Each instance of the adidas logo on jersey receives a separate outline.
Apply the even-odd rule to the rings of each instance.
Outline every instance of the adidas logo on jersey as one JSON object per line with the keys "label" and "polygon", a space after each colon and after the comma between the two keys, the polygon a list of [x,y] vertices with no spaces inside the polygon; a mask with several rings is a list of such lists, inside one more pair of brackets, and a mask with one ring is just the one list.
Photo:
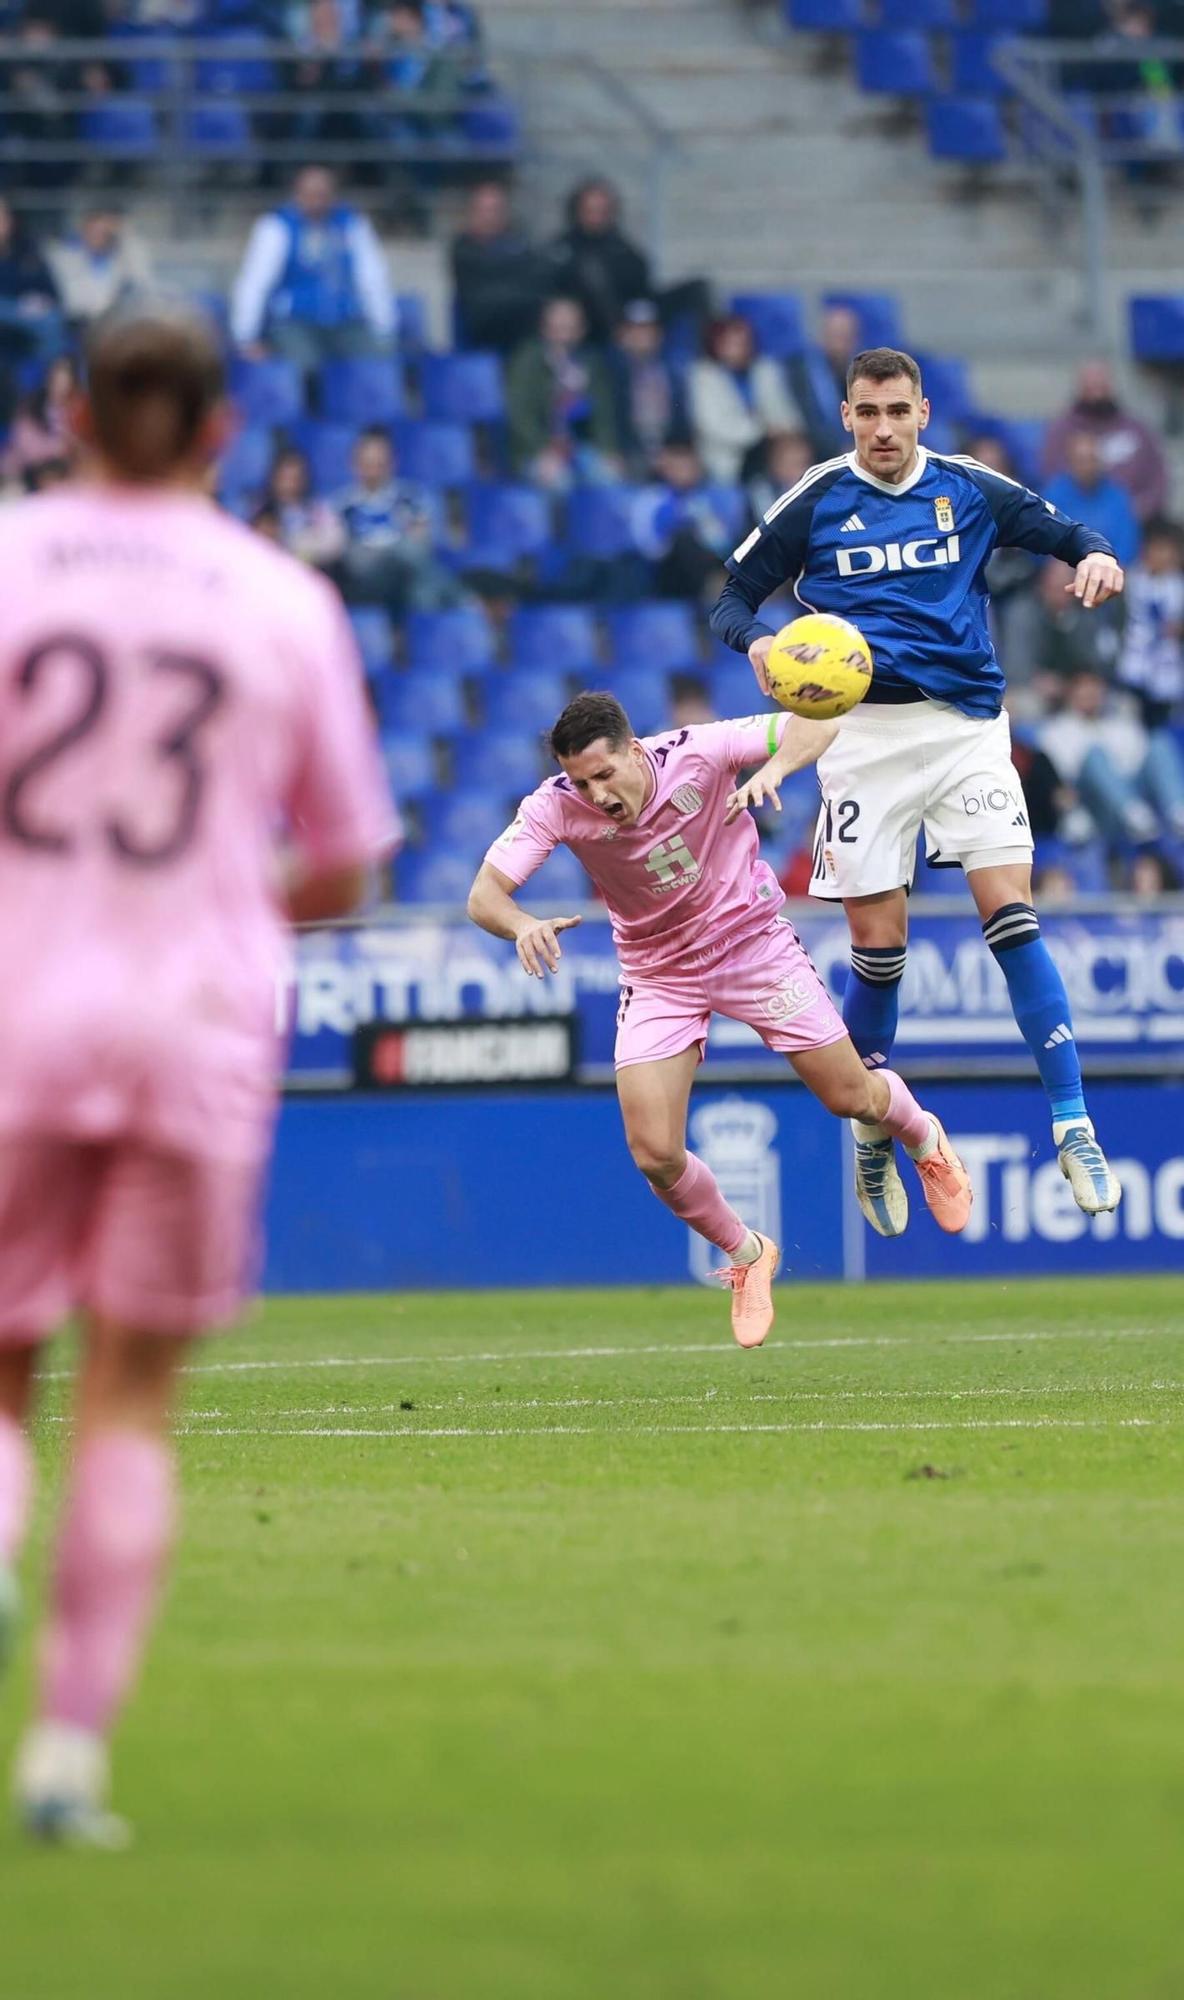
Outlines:
{"label": "adidas logo on jersey", "polygon": [[952,565],[960,561],[960,535],[951,534],[942,541],[936,538],[922,538],[903,544],[892,542],[884,546],[868,545],[842,548],[836,551],[838,573],[845,578],[876,575],[884,571],[897,572]]}
{"label": "adidas logo on jersey", "polygon": [[1073,1041],[1073,1031],[1067,1024],[1061,1023],[1054,1030],[1043,1046],[1046,1050]]}
{"label": "adidas logo on jersey", "polygon": [[866,532],[858,513],[854,513],[843,523],[841,532],[845,534],[853,532]]}

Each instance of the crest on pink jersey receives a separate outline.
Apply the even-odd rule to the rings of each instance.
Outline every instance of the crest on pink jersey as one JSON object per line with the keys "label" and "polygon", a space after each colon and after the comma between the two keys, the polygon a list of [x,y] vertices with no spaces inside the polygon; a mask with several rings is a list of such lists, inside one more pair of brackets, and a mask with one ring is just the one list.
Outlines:
{"label": "crest on pink jersey", "polygon": [[702,795],[693,784],[681,784],[671,793],[671,801],[677,810],[684,815],[691,815],[701,810],[703,803]]}

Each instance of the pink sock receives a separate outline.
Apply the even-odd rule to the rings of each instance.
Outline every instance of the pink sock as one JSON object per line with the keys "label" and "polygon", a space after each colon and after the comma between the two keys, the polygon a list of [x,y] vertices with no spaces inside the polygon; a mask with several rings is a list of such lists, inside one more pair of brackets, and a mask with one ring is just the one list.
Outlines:
{"label": "pink sock", "polygon": [[0,1413],[0,1563],[12,1564],[23,1544],[32,1490],[33,1463],[31,1448],[22,1427],[9,1415]]}
{"label": "pink sock", "polygon": [[748,1235],[747,1226],[727,1204],[714,1177],[707,1166],[693,1154],[688,1153],[685,1172],[671,1187],[663,1189],[650,1183],[659,1199],[700,1234],[726,1254],[738,1249]]}
{"label": "pink sock", "polygon": [[900,1076],[888,1068],[878,1072],[889,1088],[889,1103],[879,1122],[892,1137],[900,1139],[907,1147],[918,1147],[928,1138],[930,1131],[930,1116],[917,1102]]}
{"label": "pink sock", "polygon": [[173,1535],[175,1516],[174,1466],[171,1447],[134,1431],[108,1431],[95,1434],[79,1448],[59,1537],[57,1565],[41,1665],[41,1716],[97,1734],[105,1734],[135,1679]]}

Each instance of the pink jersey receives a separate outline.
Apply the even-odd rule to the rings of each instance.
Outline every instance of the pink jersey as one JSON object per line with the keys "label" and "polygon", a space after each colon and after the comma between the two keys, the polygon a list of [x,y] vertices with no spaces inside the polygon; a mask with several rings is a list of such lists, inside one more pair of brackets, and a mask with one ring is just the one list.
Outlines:
{"label": "pink jersey", "polygon": [[281,845],[316,867],[355,864],[391,846],[398,828],[365,706],[361,669],[347,618],[330,585],[195,494],[90,488],[59,492],[6,508],[0,545],[0,803],[0,1129],[99,1139],[126,1138],[215,1158],[254,1158],[267,1141],[279,1063],[275,993],[288,945],[278,893]]}
{"label": "pink jersey", "polygon": [[764,762],[778,746],[784,715],[767,715],[694,726],[642,741],[655,788],[635,825],[619,826],[578,795],[565,775],[550,778],[524,800],[514,821],[490,848],[485,859],[516,886],[524,883],[558,843],[569,845],[602,893],[612,918],[613,935],[623,973],[636,975],[704,965],[739,941],[769,929],[786,899],[774,873],[759,857],[758,831],[748,811],[725,826],[725,805],[739,772]]}

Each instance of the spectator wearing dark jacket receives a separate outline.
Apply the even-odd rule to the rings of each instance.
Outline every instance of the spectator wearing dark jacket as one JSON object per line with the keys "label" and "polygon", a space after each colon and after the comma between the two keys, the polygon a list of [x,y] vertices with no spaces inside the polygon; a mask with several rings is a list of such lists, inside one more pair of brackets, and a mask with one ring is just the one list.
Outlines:
{"label": "spectator wearing dark jacket", "polygon": [[624,308],[608,358],[614,384],[617,430],[630,477],[642,479],[649,475],[660,452],[675,440],[689,439],[689,418],[681,383],[663,354],[663,332],[658,307],[653,300],[637,299]]}
{"label": "spectator wearing dark jacket", "polygon": [[572,298],[554,298],[543,309],[538,337],[525,343],[512,358],[507,377],[507,406],[511,449],[515,468],[554,492],[566,490],[577,478],[600,479],[618,477],[622,468],[611,378],[605,358],[587,343],[587,322],[580,304]]}
{"label": "spectator wearing dark jacket", "polygon": [[567,203],[567,229],[550,245],[551,289],[580,302],[586,317],[589,337],[594,343],[607,344],[627,302],[653,294],[653,285],[648,258],[621,232],[619,195],[610,182],[599,178],[582,181],[572,192]]}
{"label": "spectator wearing dark jacket", "polygon": [[1045,444],[1044,469],[1046,476],[1066,470],[1070,437],[1080,429],[1094,434],[1106,474],[1125,489],[1141,522],[1163,512],[1167,494],[1168,477],[1164,455],[1148,426],[1119,403],[1109,365],[1100,360],[1083,363],[1078,373],[1074,398],[1066,411],[1050,425]]}
{"label": "spectator wearing dark jacket", "polygon": [[454,238],[451,255],[454,286],[455,327],[458,345],[468,348],[485,348],[508,353],[534,330],[545,293],[542,257],[512,222],[507,191],[499,182],[487,181],[474,186],[468,199],[463,230]]}
{"label": "spectator wearing dark jacket", "polygon": [[858,314],[849,306],[835,304],[824,309],[820,323],[818,341],[787,361],[786,368],[790,387],[819,462],[849,450],[849,439],[841,424],[840,407],[846,396],[846,372],[849,361],[860,346],[860,324]]}
{"label": "spectator wearing dark jacket", "polygon": [[0,197],[0,374],[31,355],[62,345],[64,331],[56,283],[44,256],[13,213],[7,201]]}

